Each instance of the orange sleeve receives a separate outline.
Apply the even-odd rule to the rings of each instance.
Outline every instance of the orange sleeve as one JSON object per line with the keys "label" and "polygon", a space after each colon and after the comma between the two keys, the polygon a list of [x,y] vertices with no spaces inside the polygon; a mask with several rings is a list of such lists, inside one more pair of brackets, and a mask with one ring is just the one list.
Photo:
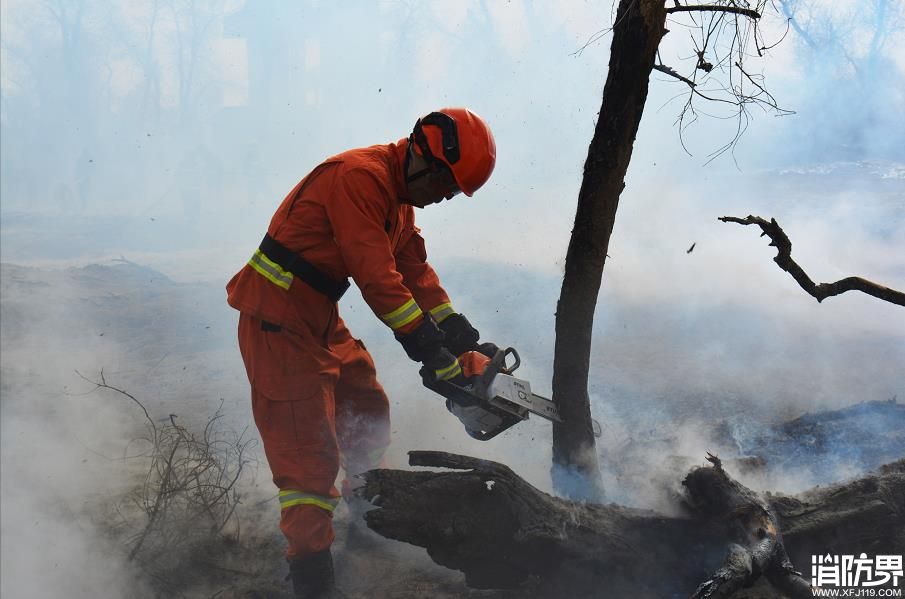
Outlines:
{"label": "orange sleeve", "polygon": [[454,313],[449,297],[440,284],[439,277],[427,261],[427,257],[424,240],[416,227],[415,231],[397,254],[396,259],[397,267],[403,278],[403,283],[411,292],[422,309],[430,313],[438,323]]}
{"label": "orange sleeve", "polygon": [[398,271],[385,226],[391,203],[390,194],[375,176],[363,168],[353,168],[341,174],[330,198],[326,203],[327,216],[331,223],[335,241],[352,278],[359,288],[365,301],[378,317],[395,332],[405,334],[414,329],[422,321],[423,313],[412,294],[403,282],[403,276]]}

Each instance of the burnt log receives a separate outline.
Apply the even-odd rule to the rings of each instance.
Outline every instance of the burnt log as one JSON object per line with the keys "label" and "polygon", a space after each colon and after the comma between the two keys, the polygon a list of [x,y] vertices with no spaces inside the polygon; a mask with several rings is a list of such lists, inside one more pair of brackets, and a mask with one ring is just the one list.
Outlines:
{"label": "burnt log", "polygon": [[688,503],[697,517],[725,522],[727,538],[730,542],[728,555],[723,566],[697,587],[691,599],[720,599],[733,596],[740,589],[752,586],[761,576],[766,577],[775,589],[793,599],[812,597],[810,585],[794,568],[787,555],[777,514],[766,501],[756,493],[731,478],[724,469],[718,457],[708,454],[707,460],[712,464],[712,468],[695,468],[682,483],[688,491]]}
{"label": "burnt log", "polygon": [[849,482],[817,487],[795,495],[767,494],[766,499],[781,520],[783,533],[791,560],[802,567],[809,567],[810,555],[902,554],[905,550],[905,458],[879,467],[874,473]]}
{"label": "burnt log", "polygon": [[532,596],[567,596],[605,591],[607,596],[658,597],[729,597],[738,587],[749,586],[762,577],[788,597],[811,596],[806,581],[795,573],[795,566],[809,570],[811,553],[902,553],[905,541],[905,460],[900,460],[856,481],[815,489],[793,496],[758,494],[733,479],[715,457],[708,466],[693,469],[684,479],[683,515],[673,516],[612,504],[572,502],[538,490],[501,463],[442,452],[411,451],[410,465],[450,469],[438,471],[373,470],[362,475],[366,483],[357,493],[378,507],[364,514],[368,526],[380,535],[426,548],[433,561],[464,573],[468,585],[475,588],[519,588]]}

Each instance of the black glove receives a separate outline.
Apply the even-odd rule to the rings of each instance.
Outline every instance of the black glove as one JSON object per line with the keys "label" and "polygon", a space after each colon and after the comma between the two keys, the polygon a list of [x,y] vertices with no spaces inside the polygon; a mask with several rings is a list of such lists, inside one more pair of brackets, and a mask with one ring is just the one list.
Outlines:
{"label": "black glove", "polygon": [[429,388],[433,388],[433,384],[441,380],[450,382],[459,386],[465,386],[467,383],[457,358],[445,348],[441,348],[438,352],[423,361],[424,365],[420,371],[424,385]]}
{"label": "black glove", "polygon": [[499,348],[496,344],[489,342],[479,344],[476,348],[476,351],[490,358],[493,358],[499,350]]}
{"label": "black glove", "polygon": [[401,343],[407,354],[414,361],[422,362],[424,366],[420,371],[424,384],[429,387],[438,380],[447,380],[461,386],[466,383],[457,359],[449,350],[443,347],[444,334],[430,318],[425,317],[420,325],[413,331],[407,335],[395,334],[397,340]]}
{"label": "black glove", "polygon": [[410,333],[404,335],[397,333],[395,335],[396,339],[400,342],[410,359],[418,362],[422,362],[436,355],[443,347],[444,334],[430,318],[425,316],[419,326]]}
{"label": "black glove", "polygon": [[456,313],[449,316],[442,321],[439,326],[445,336],[442,344],[454,355],[459,356],[468,351],[473,351],[477,350],[480,336],[479,332],[472,326],[464,315]]}

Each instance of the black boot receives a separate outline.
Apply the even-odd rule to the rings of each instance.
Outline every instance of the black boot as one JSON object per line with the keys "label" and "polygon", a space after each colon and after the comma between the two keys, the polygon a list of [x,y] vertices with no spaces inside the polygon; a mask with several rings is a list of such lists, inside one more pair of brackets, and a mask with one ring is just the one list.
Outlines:
{"label": "black boot", "polygon": [[333,563],[331,553],[329,549],[300,559],[289,560],[290,572],[295,599],[326,599],[332,596],[332,590],[334,586],[334,578]]}

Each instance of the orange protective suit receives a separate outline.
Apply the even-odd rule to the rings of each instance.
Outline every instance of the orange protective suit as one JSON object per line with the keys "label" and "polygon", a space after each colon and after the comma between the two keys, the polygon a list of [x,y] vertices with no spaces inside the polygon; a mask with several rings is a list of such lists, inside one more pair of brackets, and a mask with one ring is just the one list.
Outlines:
{"label": "orange protective suit", "polygon": [[[252,390],[252,408],[275,483],[280,489],[281,527],[289,542],[288,557],[298,558],[327,549],[333,540],[332,513],[341,496],[334,485],[341,464],[348,476],[377,466],[389,441],[388,400],[376,377],[373,361],[362,343],[352,337],[339,316],[336,303],[284,268],[260,249],[227,285],[228,304],[240,311],[239,343]],[[268,235],[337,282],[351,276],[369,307],[394,331],[404,335],[417,327],[428,312],[439,322],[455,312],[426,258],[424,243],[414,223],[414,207],[400,202],[406,191],[403,169],[407,140],[398,143],[351,150],[326,160],[309,174],[286,197],[271,220]]]}

